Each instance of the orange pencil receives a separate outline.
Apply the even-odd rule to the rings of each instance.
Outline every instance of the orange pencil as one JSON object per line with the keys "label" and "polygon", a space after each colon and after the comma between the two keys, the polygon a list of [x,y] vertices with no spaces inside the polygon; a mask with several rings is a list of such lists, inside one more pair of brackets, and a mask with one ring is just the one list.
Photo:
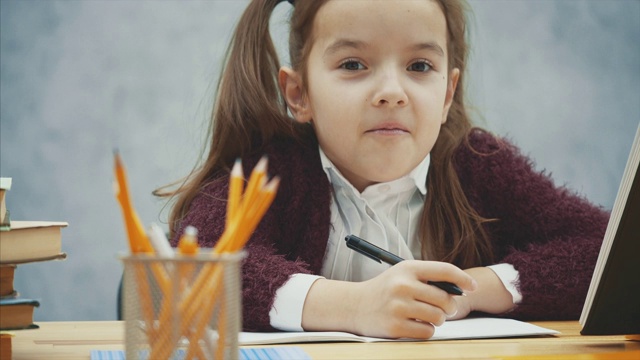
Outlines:
{"label": "orange pencil", "polygon": [[[208,303],[199,305],[198,310],[201,314],[193,326],[188,337],[189,341],[189,345],[185,359],[189,359],[192,358],[193,353],[198,351],[199,347],[199,340],[206,336],[210,336],[205,331],[207,327],[215,309],[221,291],[224,285],[222,285],[224,268],[217,264],[212,264],[213,268],[213,274],[209,280],[209,285],[205,287],[205,292],[210,299],[208,299]],[[218,329],[219,339],[224,337],[224,329],[218,324]],[[221,305],[219,319],[223,316],[222,300]],[[218,359],[222,357],[214,357]]]}
{"label": "orange pencil", "polygon": [[263,180],[266,176],[267,169],[268,163],[268,158],[264,155],[258,162],[252,171],[248,182],[247,187],[242,198],[242,204],[250,203],[258,191],[264,183]]}
{"label": "orange pencil", "polygon": [[243,174],[241,160],[237,159],[232,169],[230,176],[229,192],[227,208],[226,221],[226,227],[230,226],[231,221],[237,216],[237,212],[241,201],[243,190],[243,181],[244,183]]}
{"label": "orange pencil", "polygon": [[[131,253],[136,254],[144,253],[151,254],[155,252],[150,240],[146,233],[138,215],[133,207],[128,188],[125,168],[117,150],[114,154],[115,165],[114,168],[116,180],[114,188],[116,197],[121,207],[129,242]],[[147,335],[151,345],[161,329],[154,326],[153,301],[147,276],[143,264],[135,264],[135,274],[143,315],[148,329]],[[170,280],[164,268],[160,264],[152,263],[150,268],[165,298],[169,296],[170,288]]]}
{"label": "orange pencil", "polygon": [[[180,316],[175,316],[174,312],[177,309],[174,304],[175,294],[165,294],[159,316],[159,322],[158,327],[161,332],[149,340],[152,342],[151,351],[152,358],[167,358],[172,348],[172,343],[170,340],[171,329],[170,322],[174,319],[182,320]],[[192,226],[187,226],[184,233],[179,241],[178,248],[178,252],[182,255],[196,255],[199,249],[197,242],[197,229]],[[186,288],[194,268],[194,264],[186,263],[177,263],[177,268],[178,276],[172,280],[178,283],[170,288],[178,294],[182,294]],[[199,349],[193,349],[197,352]]]}
{"label": "orange pencil", "polygon": [[[199,252],[199,248],[197,240],[197,229],[190,225],[185,228],[185,232],[181,237],[178,244],[178,252],[182,255],[194,256]],[[187,289],[195,269],[195,264],[191,263],[178,263],[178,278],[179,284],[178,288],[181,295]]]}
{"label": "orange pencil", "polygon": [[234,241],[234,236],[239,226],[244,224],[244,220],[250,207],[253,205],[258,194],[265,182],[266,173],[268,161],[267,157],[263,156],[258,162],[252,171],[246,190],[242,196],[241,201],[234,215],[227,214],[227,219],[233,216],[233,220],[226,223],[225,231],[214,248],[213,253],[218,254],[229,247],[228,242]]}
{"label": "orange pencil", "polygon": [[225,252],[232,252],[239,251],[246,243],[275,198],[280,179],[275,177],[261,189],[258,192],[251,206],[247,208],[243,215],[244,215],[242,226],[237,226],[234,232],[228,236],[226,243],[219,249],[220,253]]}
{"label": "orange pencil", "polygon": [[153,249],[140,220],[132,205],[129,194],[126,176],[126,171],[119,154],[116,150],[114,153],[115,161],[115,174],[117,183],[116,196],[121,206],[125,223],[129,241],[130,248],[132,253],[152,253]]}
{"label": "orange pencil", "polygon": [[[213,250],[211,254],[219,254],[227,252],[235,252],[241,250],[248,240],[275,197],[279,182],[277,177],[267,183],[267,158],[263,156],[253,169],[244,193],[242,195],[242,181],[241,164],[237,160],[230,176],[230,180],[225,229]],[[182,321],[179,327],[179,333],[188,336],[190,343],[189,355],[197,350],[196,345],[203,335],[206,323],[219,299],[222,288],[221,279],[221,265],[213,264],[202,269],[182,298],[178,306]],[[224,327],[227,319],[221,314],[219,318],[219,347],[223,347],[226,335]],[[220,311],[225,310],[222,305]],[[195,323],[195,328],[190,327]]]}
{"label": "orange pencil", "polygon": [[[146,233],[138,215],[133,207],[130,197],[128,188],[125,168],[118,152],[114,151],[115,163],[116,187],[116,197],[120,203],[126,227],[131,251],[133,254],[142,253],[155,253],[150,240]],[[151,268],[165,295],[169,290],[168,275],[158,266],[156,265]]]}
{"label": "orange pencil", "polygon": [[199,250],[198,246],[197,237],[197,229],[192,226],[186,226],[184,233],[181,237],[178,244],[178,250],[180,254],[187,255],[193,255],[197,254]]}

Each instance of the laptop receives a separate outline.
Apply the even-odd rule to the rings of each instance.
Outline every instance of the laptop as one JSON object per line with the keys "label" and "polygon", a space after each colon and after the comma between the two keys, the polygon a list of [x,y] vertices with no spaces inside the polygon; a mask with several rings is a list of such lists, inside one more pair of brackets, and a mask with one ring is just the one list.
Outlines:
{"label": "laptop", "polygon": [[640,334],[640,178],[638,171],[640,160],[640,124],[639,124],[618,192],[614,204],[580,319],[582,335],[624,335]]}

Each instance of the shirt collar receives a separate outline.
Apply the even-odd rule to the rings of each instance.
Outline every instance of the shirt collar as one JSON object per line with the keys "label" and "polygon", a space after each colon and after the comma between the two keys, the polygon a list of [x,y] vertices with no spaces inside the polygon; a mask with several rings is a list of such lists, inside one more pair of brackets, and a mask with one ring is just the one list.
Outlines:
{"label": "shirt collar", "polygon": [[[398,179],[389,182],[376,184],[369,186],[364,192],[373,187],[377,187],[399,183],[409,183],[420,191],[423,196],[427,193],[426,183],[430,162],[430,154],[427,154],[425,158],[410,172],[406,175]],[[319,152],[323,169],[328,178],[329,182],[334,186],[347,186],[353,189],[357,194],[358,192],[353,186],[340,172],[326,155],[319,145]]]}

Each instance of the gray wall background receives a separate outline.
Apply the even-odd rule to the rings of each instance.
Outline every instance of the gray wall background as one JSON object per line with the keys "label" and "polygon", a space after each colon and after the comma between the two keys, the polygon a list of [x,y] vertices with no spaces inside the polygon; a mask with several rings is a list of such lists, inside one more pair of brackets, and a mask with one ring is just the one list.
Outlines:
{"label": "gray wall background", "polygon": [[[100,1],[1,0],[0,5],[0,166],[0,175],[14,178],[7,200],[13,219],[69,221],[69,227],[63,230],[63,246],[69,257],[66,261],[20,265],[16,274],[16,287],[24,297],[42,299],[35,313],[36,321],[116,319],[116,291],[122,268],[117,256],[128,249],[120,211],[113,194],[113,149],[118,147],[127,167],[133,201],[145,225],[155,221],[165,226],[167,212],[163,202],[151,196],[151,191],[186,174],[199,156],[221,60],[232,29],[247,1],[148,1],[136,0]],[[513,140],[536,161],[537,168],[551,173],[558,185],[565,185],[605,208],[611,209],[640,117],[640,2],[633,0],[554,0],[529,1],[471,0],[476,20],[471,25],[473,46],[468,87],[478,124]],[[285,44],[282,27],[290,5],[282,4],[273,20],[278,44]]]}

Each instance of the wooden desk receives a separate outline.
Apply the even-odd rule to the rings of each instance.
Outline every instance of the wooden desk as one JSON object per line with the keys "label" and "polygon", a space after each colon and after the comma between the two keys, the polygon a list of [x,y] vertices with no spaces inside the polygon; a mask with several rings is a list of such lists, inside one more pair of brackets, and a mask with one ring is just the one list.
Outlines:
{"label": "wooden desk", "polygon": [[[546,337],[477,340],[463,340],[412,342],[358,343],[331,343],[297,344],[314,359],[486,359],[501,356],[558,354],[578,354],[629,351],[640,351],[640,342],[627,340],[624,336],[580,336],[578,322],[536,322],[537,325],[560,331],[561,335]],[[62,359],[67,360],[81,359],[87,360],[91,350],[108,350],[123,349],[124,323],[117,321],[100,321],[98,322],[38,322],[41,328],[37,330],[17,331],[13,340],[13,352],[14,360]]]}

